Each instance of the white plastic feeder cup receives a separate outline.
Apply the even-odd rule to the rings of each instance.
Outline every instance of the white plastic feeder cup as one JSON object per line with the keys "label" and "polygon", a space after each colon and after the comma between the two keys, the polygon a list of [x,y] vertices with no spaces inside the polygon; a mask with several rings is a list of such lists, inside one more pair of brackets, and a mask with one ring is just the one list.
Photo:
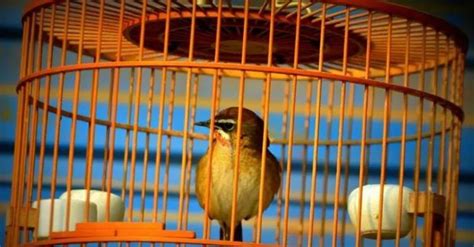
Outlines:
{"label": "white plastic feeder cup", "polygon": [[[66,221],[67,205],[67,201],[62,199],[42,199],[40,202],[38,229],[37,228],[39,238],[45,238],[49,237],[50,233],[50,221],[51,217],[54,217],[52,223],[52,231],[57,232],[66,231]],[[85,208],[86,204],[85,201],[75,200],[71,200],[70,205],[69,231],[75,230],[77,223],[86,222],[85,212]],[[97,206],[93,203],[89,203],[89,222],[94,222],[97,218]],[[38,208],[38,201],[34,201],[32,205],[33,208]],[[54,205],[53,216],[51,213],[52,201],[54,201]]]}
{"label": "white plastic feeder cup", "polygon": [[[366,238],[377,239],[377,235],[379,216],[379,208],[380,200],[379,198],[381,186],[379,184],[363,185],[361,220],[361,235]],[[392,239],[396,238],[398,209],[399,185],[384,184],[383,203],[383,210],[381,234],[382,234],[382,239]],[[407,187],[403,187],[403,196],[401,212],[401,218],[400,237],[404,237],[410,232],[412,224],[413,216],[408,213],[409,201],[409,196],[413,191]],[[351,221],[356,228],[358,221],[359,188],[355,188],[350,194],[348,198],[348,210]]]}
{"label": "white plastic feeder cup", "polygon": [[[90,196],[89,201],[95,203],[97,206],[97,221],[102,222],[106,221],[107,197],[107,192],[103,191],[95,190],[90,190]],[[117,195],[110,193],[110,216],[109,221],[123,221],[124,214],[125,210],[125,206],[123,200]],[[77,190],[71,190],[71,198],[77,200],[86,201],[87,190],[83,189],[79,189]],[[60,196],[60,198],[65,199],[67,198],[67,191]]]}

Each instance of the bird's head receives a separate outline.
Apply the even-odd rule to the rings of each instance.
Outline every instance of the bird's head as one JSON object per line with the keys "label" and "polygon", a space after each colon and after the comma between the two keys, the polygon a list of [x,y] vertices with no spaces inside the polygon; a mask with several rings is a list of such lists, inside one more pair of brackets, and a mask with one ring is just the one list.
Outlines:
{"label": "bird's head", "polygon": [[[263,138],[263,132],[264,122],[259,116],[249,109],[243,108],[242,111],[241,141],[242,145],[258,147],[261,147]],[[235,144],[237,139],[238,113],[238,107],[231,107],[225,109],[221,111],[215,116],[214,125],[214,129],[219,137],[225,141],[231,144]],[[194,124],[200,126],[210,127],[210,120],[199,122]],[[269,143],[267,140],[267,146]]]}

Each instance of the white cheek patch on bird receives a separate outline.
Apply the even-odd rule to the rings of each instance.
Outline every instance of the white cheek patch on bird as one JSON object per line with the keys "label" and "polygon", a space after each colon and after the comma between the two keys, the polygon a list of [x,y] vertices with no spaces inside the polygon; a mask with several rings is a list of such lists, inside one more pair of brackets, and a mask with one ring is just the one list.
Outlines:
{"label": "white cheek patch on bird", "polygon": [[218,138],[222,138],[224,141],[229,142],[230,142],[230,135],[224,131],[220,129],[217,129]]}

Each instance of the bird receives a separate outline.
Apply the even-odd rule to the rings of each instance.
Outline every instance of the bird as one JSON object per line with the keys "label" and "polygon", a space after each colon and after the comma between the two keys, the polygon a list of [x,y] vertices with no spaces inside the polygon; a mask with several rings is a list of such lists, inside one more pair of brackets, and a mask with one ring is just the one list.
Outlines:
{"label": "bird", "polygon": [[[238,181],[237,204],[235,223],[231,226],[234,167],[236,159],[237,143],[238,107],[230,107],[220,111],[215,117],[214,124],[215,133],[212,141],[213,149],[211,165],[211,188],[209,201],[208,216],[211,220],[218,220],[220,227],[220,240],[230,240],[230,233],[232,226],[234,230],[234,241],[243,241],[242,220],[248,220],[257,215],[258,209],[262,154],[264,121],[254,112],[246,108],[242,108],[240,144],[240,160]],[[269,206],[280,187],[281,177],[281,169],[275,156],[268,150],[269,142],[267,137],[265,172],[263,194],[263,210]],[[195,191],[200,207],[205,207],[208,172],[209,149],[200,159],[196,168]],[[210,127],[210,120],[194,123],[199,126]]]}

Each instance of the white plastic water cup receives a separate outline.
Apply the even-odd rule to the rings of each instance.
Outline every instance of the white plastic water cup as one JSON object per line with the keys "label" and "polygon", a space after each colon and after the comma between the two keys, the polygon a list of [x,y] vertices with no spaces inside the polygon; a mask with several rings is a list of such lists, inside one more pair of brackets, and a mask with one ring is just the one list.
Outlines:
{"label": "white plastic water cup", "polygon": [[[67,205],[67,201],[62,199],[42,199],[40,202],[38,227],[37,229],[39,238],[45,238],[49,237],[50,233],[50,220],[53,216],[52,227],[52,232],[59,232],[66,231],[66,223]],[[75,230],[77,223],[86,222],[85,212],[86,202],[79,200],[71,200],[70,205],[70,211],[69,226],[68,230],[71,231]],[[89,205],[89,217],[88,221],[92,222],[96,221],[97,217],[97,206],[92,201]],[[32,205],[33,208],[38,208],[38,201],[34,201]],[[53,200],[54,204],[53,214],[51,216],[51,210]]]}
{"label": "white plastic water cup", "polygon": [[[377,237],[379,216],[380,192],[381,187],[380,184],[363,185],[361,220],[361,235],[366,238],[376,239]],[[400,186],[385,183],[384,188],[383,198],[382,225],[381,229],[382,239],[392,239],[396,238],[397,224],[399,190]],[[408,213],[409,203],[409,196],[413,191],[409,188],[403,186],[403,192],[401,210],[401,218],[400,237],[406,236],[411,230],[413,216]],[[358,221],[359,188],[355,188],[350,194],[348,198],[348,210],[351,221],[356,228]]]}
{"label": "white plastic water cup", "polygon": [[[95,190],[90,190],[90,196],[89,201],[95,203],[97,206],[97,221],[102,222],[106,221],[107,197],[107,192],[103,191]],[[109,221],[123,221],[125,209],[124,201],[117,195],[110,193],[110,216]],[[77,200],[86,201],[87,194],[87,190],[83,189],[79,189],[75,190],[71,190],[71,199]],[[64,192],[59,198],[66,199],[67,197],[67,192]]]}

